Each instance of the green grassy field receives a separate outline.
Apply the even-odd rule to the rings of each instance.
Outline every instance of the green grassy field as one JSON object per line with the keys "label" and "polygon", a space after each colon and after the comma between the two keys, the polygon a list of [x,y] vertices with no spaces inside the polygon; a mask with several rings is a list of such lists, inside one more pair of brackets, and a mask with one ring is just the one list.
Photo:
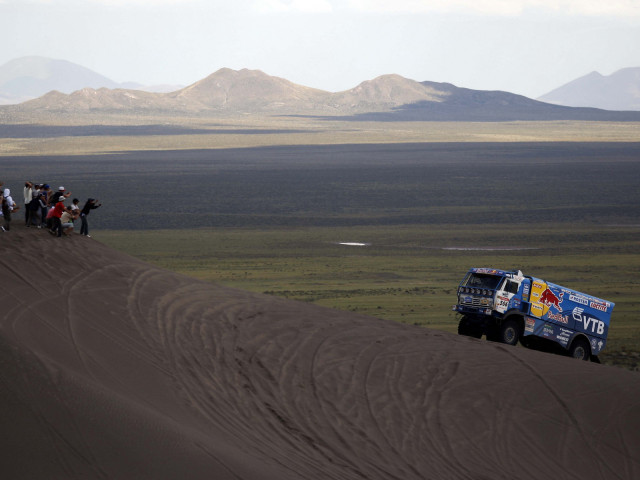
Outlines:
{"label": "green grassy field", "polygon": [[[453,225],[244,229],[240,228],[145,231],[99,231],[93,236],[108,245],[153,264],[207,281],[248,290],[365,314],[400,322],[453,332],[457,329],[456,315],[451,311],[457,285],[470,266],[487,266],[505,269],[520,269],[525,273],[615,302],[607,350],[601,355],[602,362],[637,369],[640,362],[640,322],[638,318],[640,279],[640,225],[623,227],[612,226],[540,224],[535,227],[520,225],[457,226]],[[362,243],[366,246],[341,246],[340,242]]]}

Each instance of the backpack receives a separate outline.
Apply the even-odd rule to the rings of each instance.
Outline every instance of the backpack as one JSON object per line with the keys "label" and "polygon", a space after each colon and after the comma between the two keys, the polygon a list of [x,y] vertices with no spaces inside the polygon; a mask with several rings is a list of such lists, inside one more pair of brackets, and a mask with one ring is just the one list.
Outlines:
{"label": "backpack", "polygon": [[35,196],[37,197],[33,197],[31,201],[29,202],[28,207],[29,210],[36,211],[40,208],[39,196]]}

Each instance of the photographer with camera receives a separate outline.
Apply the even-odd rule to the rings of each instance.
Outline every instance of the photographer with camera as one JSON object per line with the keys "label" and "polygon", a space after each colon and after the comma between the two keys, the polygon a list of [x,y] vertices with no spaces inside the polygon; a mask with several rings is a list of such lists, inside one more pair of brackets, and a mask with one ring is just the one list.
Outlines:
{"label": "photographer with camera", "polygon": [[101,206],[101,203],[98,203],[98,200],[91,198],[89,198],[82,209],[80,213],[81,225],[80,234],[86,236],[90,238],[89,232],[89,228],[87,218],[91,210],[95,209]]}

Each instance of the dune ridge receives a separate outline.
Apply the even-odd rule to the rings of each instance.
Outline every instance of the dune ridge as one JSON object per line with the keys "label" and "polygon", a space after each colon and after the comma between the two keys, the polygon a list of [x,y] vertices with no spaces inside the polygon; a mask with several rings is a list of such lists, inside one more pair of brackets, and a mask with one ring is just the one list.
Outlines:
{"label": "dune ridge", "polygon": [[80,236],[56,239],[44,232],[15,227],[0,238],[3,302],[0,326],[0,463],[7,478],[41,478],[392,479],[526,479],[559,478],[625,479],[640,478],[640,376],[632,372],[443,333],[214,285],[156,268]]}

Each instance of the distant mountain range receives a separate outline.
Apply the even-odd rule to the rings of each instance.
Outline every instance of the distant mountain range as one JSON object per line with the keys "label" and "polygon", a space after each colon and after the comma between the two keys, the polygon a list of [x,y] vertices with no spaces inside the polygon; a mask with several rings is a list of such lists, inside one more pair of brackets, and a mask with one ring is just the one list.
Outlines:
{"label": "distant mountain range", "polygon": [[538,98],[541,101],[556,104],[575,107],[594,107],[609,110],[629,110],[640,111],[640,68],[625,68],[605,77],[596,71],[570,82]]}
{"label": "distant mountain range", "polygon": [[51,91],[57,91],[68,94],[83,88],[119,88],[166,92],[178,89],[182,86],[144,86],[136,82],[117,83],[108,78],[82,66],[63,60],[59,60],[36,56],[30,56],[16,59],[0,66],[0,105],[7,104],[15,104],[39,97]]}
{"label": "distant mountain range", "polygon": [[[38,57],[28,57],[0,67],[0,91],[9,85],[14,95],[25,94],[28,86],[34,93],[54,78],[61,84],[65,82],[65,90],[58,88],[39,97],[19,104],[0,107],[0,111],[10,116],[11,112],[32,113],[74,113],[214,115],[233,114],[305,115],[326,117],[339,116],[345,119],[389,121],[459,121],[576,120],[640,120],[640,112],[616,112],[587,108],[575,108],[550,104],[507,92],[471,90],[444,83],[414,81],[398,75],[385,75],[363,82],[354,88],[341,92],[334,93],[295,84],[285,79],[268,75],[258,70],[233,70],[224,68],[189,86],[166,92],[145,91],[134,85],[109,83],[105,86],[96,86],[110,80],[69,62],[49,60]],[[76,89],[63,79],[73,77],[76,85],[85,85]],[[21,82],[26,85],[22,91],[18,86]],[[12,77],[6,65],[11,65]]]}

